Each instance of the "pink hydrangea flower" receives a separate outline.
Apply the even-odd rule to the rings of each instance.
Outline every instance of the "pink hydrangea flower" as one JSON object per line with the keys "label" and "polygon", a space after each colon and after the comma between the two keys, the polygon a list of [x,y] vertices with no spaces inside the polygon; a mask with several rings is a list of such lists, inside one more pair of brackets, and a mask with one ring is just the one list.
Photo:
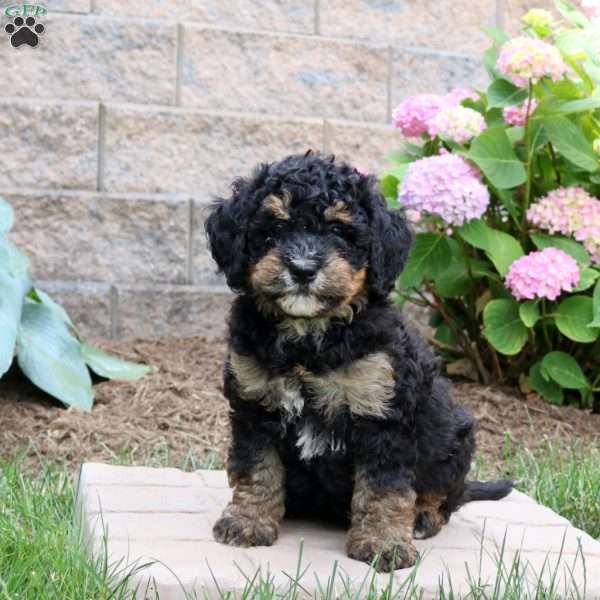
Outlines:
{"label": "pink hydrangea flower", "polygon": [[478,95],[473,91],[467,88],[455,88],[446,95],[432,94],[420,94],[408,97],[397,106],[392,115],[394,127],[400,129],[406,137],[419,137],[423,134],[428,132],[429,123],[440,111],[451,106],[458,106],[464,100],[468,98],[478,101]]}
{"label": "pink hydrangea flower", "polygon": [[479,100],[478,94],[474,91],[468,88],[457,87],[452,90],[445,96],[448,101],[451,105],[460,105],[464,100],[469,99],[475,101]]}
{"label": "pink hydrangea flower", "polygon": [[428,131],[431,136],[441,135],[447,139],[459,143],[463,143],[468,141],[482,132],[486,127],[485,119],[480,113],[472,109],[457,105],[459,106],[450,106],[441,110],[429,122],[428,127]]}
{"label": "pink hydrangea flower", "polygon": [[[525,126],[527,117],[528,100],[527,100],[520,106],[516,105],[503,108],[503,116],[506,123],[516,126]],[[537,107],[537,101],[532,97],[530,108],[530,114],[534,114],[533,113]]]}
{"label": "pink hydrangea flower", "polygon": [[472,219],[482,217],[488,205],[490,197],[487,187],[482,183],[480,174],[477,169],[457,154],[444,154],[421,159],[410,164],[401,185],[398,197],[399,203],[409,209],[439,216],[448,224],[459,226]]}
{"label": "pink hydrangea flower", "polygon": [[540,251],[532,252],[516,260],[511,264],[505,280],[506,285],[517,300],[532,300],[536,298],[546,298],[553,301],[564,291],[571,292],[580,280],[580,272],[576,260],[560,249],[549,247]]}
{"label": "pink hydrangea flower", "polygon": [[583,223],[574,234],[575,239],[583,243],[586,249],[589,253],[592,261],[596,264],[600,264],[600,211],[594,209],[594,214],[590,215],[589,220],[586,221],[584,216]]}
{"label": "pink hydrangea flower", "polygon": [[600,19],[600,0],[581,0],[581,7],[584,13],[591,19]]}
{"label": "pink hydrangea flower", "polygon": [[406,98],[394,111],[392,115],[394,126],[402,131],[403,134],[408,137],[418,137],[427,132],[428,123],[430,119],[436,115],[441,109],[447,105],[447,100],[442,96],[434,94],[421,94]]}
{"label": "pink hydrangea flower", "polygon": [[558,49],[548,43],[535,38],[523,37],[517,37],[508,41],[502,46],[497,63],[498,69],[518,86],[526,86],[529,80],[536,82],[544,77],[549,77],[555,81],[562,79],[566,71],[566,66]]}
{"label": "pink hydrangea flower", "polygon": [[408,221],[412,224],[417,224],[421,220],[422,216],[421,212],[417,210],[412,209],[408,209],[407,211],[406,209],[405,215]]}
{"label": "pink hydrangea flower", "polygon": [[581,187],[575,186],[571,187],[564,187],[554,190],[531,206],[527,213],[528,220],[536,226],[553,234],[558,233],[573,237],[577,240],[582,242],[590,254],[593,262],[600,265],[600,201],[593,197]]}

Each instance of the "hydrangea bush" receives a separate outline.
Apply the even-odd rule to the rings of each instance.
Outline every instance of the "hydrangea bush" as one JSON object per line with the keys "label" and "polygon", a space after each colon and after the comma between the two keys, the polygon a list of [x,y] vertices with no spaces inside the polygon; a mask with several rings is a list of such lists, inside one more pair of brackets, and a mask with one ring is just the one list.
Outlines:
{"label": "hydrangea bush", "polygon": [[491,80],[486,90],[457,89],[447,94],[421,94],[406,99],[393,111],[393,123],[405,138],[404,147],[388,157],[392,165],[383,175],[381,186],[390,204],[404,208],[415,229],[415,242],[397,288],[399,301],[431,307],[436,344],[451,368],[466,370],[483,382],[518,383],[524,392],[534,390],[552,403],[576,402],[600,412],[600,0],[583,0],[579,6],[556,0],[556,14],[536,8],[523,17],[522,33],[512,39],[489,27],[493,45],[484,55],[484,64]]}

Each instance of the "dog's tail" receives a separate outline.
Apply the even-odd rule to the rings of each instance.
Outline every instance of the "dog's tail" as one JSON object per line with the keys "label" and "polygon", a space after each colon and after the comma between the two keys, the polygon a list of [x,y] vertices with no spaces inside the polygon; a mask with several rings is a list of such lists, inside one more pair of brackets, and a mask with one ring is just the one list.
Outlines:
{"label": "dog's tail", "polygon": [[500,500],[509,494],[512,490],[514,485],[514,481],[506,479],[487,481],[467,481],[460,502],[462,504],[473,501],[486,500]]}

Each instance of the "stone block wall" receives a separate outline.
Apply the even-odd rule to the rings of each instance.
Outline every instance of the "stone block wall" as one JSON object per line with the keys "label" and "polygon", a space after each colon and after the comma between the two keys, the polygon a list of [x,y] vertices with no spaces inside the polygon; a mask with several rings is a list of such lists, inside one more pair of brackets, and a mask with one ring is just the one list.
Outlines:
{"label": "stone block wall", "polygon": [[14,239],[31,257],[34,276],[41,286],[64,303],[84,333],[92,336],[221,335],[230,298],[207,253],[202,224],[213,195],[226,193],[233,177],[248,173],[254,164],[311,148],[325,150],[377,173],[384,155],[400,143],[399,134],[390,127],[390,111],[404,96],[425,91],[446,91],[456,85],[486,85],[478,54],[487,44],[480,27],[487,24],[513,25],[528,3],[524,0],[128,0],[48,0],[44,34],[38,47],[12,47],[2,29],[9,18],[2,15],[0,117],[0,191],[16,208]]}

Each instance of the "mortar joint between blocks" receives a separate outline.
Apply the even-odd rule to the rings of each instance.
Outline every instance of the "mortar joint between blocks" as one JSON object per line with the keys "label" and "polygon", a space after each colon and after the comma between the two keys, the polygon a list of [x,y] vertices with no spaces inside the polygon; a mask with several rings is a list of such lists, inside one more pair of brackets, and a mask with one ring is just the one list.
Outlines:
{"label": "mortar joint between blocks", "polygon": [[188,284],[193,284],[193,270],[194,248],[194,240],[195,218],[194,220],[195,204],[193,198],[188,199],[187,239],[186,241],[187,245],[186,259],[187,263],[186,268],[186,280]]}
{"label": "mortar joint between blocks", "polygon": [[331,125],[327,119],[323,121],[322,144],[322,148],[325,153],[330,152],[330,129]]}
{"label": "mortar joint between blocks", "polygon": [[496,0],[496,5],[495,26],[499,29],[503,29],[505,25],[506,0]]}
{"label": "mortar joint between blocks", "polygon": [[393,76],[394,54],[394,49],[391,45],[387,47],[387,68],[386,87],[387,91],[386,104],[386,108],[385,123],[391,123],[392,105],[392,90]]}
{"label": "mortar joint between blocks", "polygon": [[109,293],[110,319],[110,337],[113,339],[119,339],[120,326],[119,303],[119,297],[118,290],[115,286],[111,286]]}
{"label": "mortar joint between blocks", "polygon": [[97,163],[97,192],[105,191],[104,186],[105,155],[106,137],[106,107],[104,103],[100,101],[98,108],[98,122],[97,145],[98,154]]}
{"label": "mortar joint between blocks", "polygon": [[184,41],[184,31],[183,24],[179,23],[177,24],[176,43],[176,63],[175,86],[175,106],[181,106],[181,89],[182,81],[183,63]]}

